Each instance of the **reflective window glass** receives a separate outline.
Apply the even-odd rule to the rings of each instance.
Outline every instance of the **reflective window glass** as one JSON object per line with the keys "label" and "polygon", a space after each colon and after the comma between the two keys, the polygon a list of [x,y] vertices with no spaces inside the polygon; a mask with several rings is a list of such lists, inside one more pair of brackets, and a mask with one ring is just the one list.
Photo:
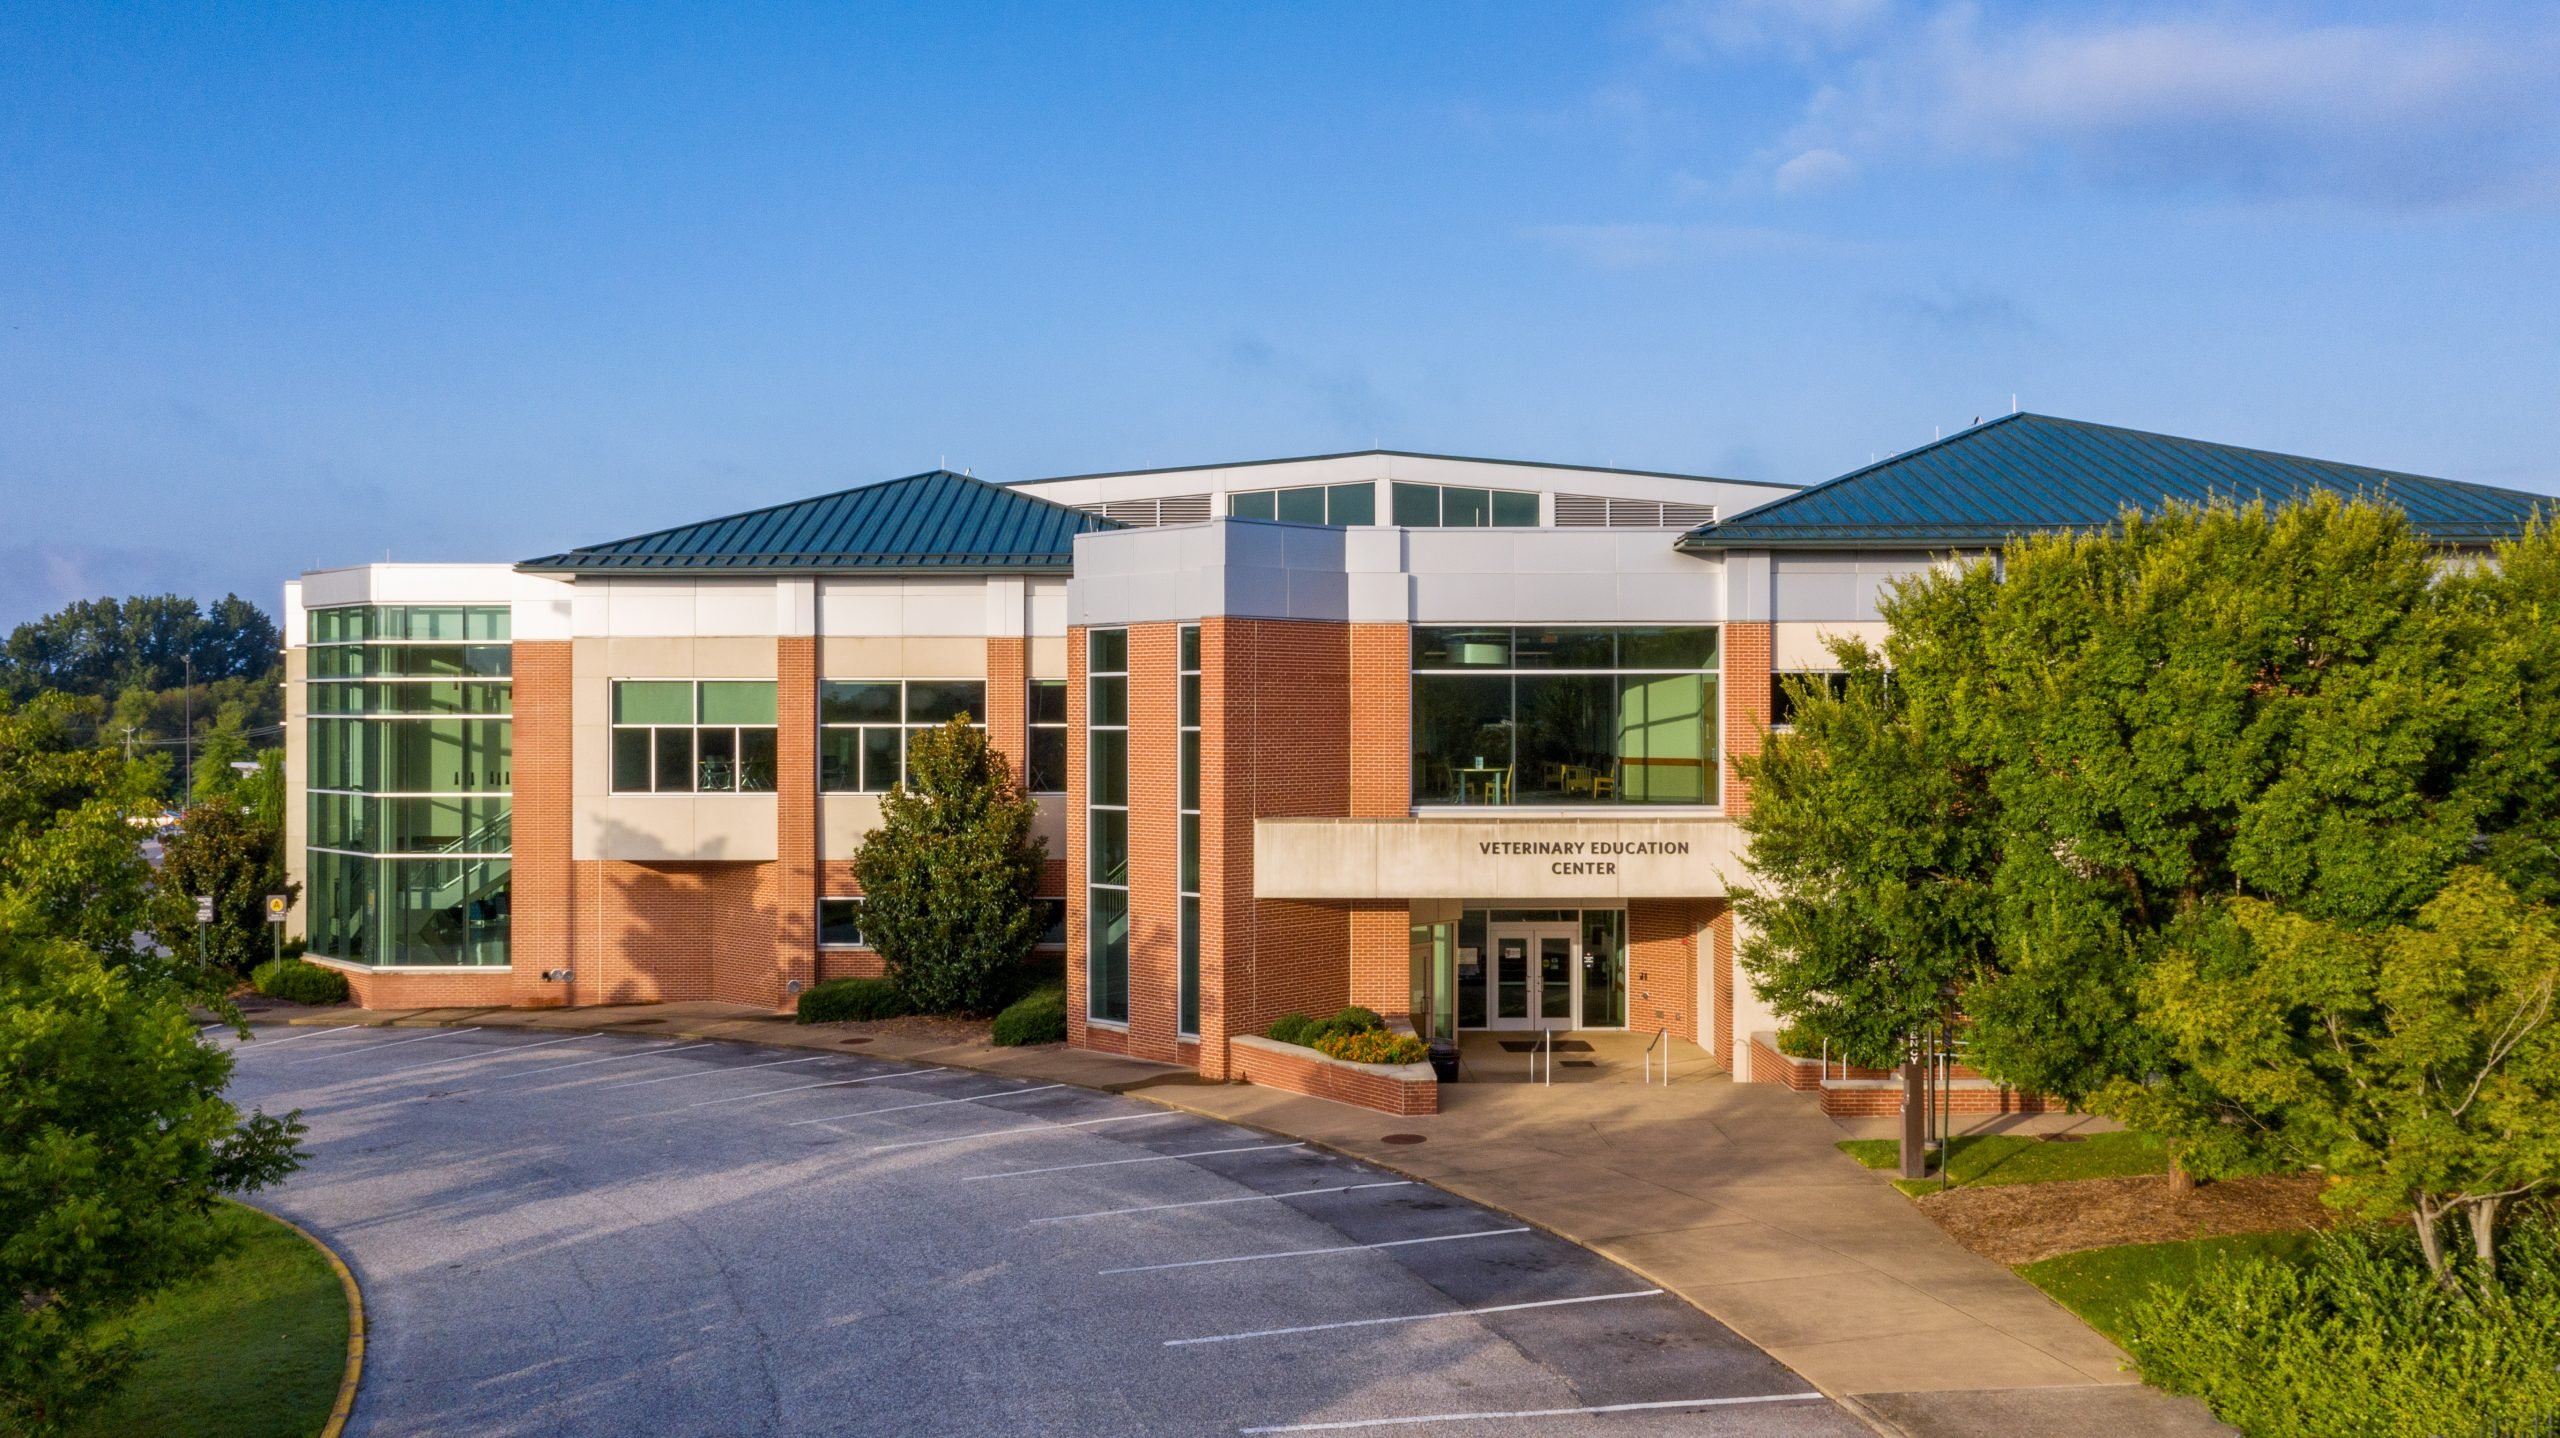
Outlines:
{"label": "reflective window glass", "polygon": [[1442,492],[1437,486],[1396,482],[1390,485],[1392,524],[1403,527],[1436,527],[1440,525]]}
{"label": "reflective window glass", "polygon": [[705,724],[753,725],[772,725],[777,723],[777,684],[773,681],[704,681],[699,686],[700,721]]}
{"label": "reflective window glass", "polygon": [[860,930],[861,900],[857,898],[825,898],[818,902],[818,941],[820,945],[830,947],[859,947],[864,944]]}
{"label": "reflective window glass", "polygon": [[1490,491],[1473,487],[1443,486],[1442,491],[1442,527],[1484,527],[1490,523]]}
{"label": "reflective window glass", "polygon": [[1266,520],[1275,518],[1275,494],[1268,490],[1233,494],[1230,498],[1230,514],[1236,517]]}
{"label": "reflective window glass", "polygon": [[909,681],[906,686],[906,718],[909,723],[940,723],[962,715],[981,721],[985,718],[985,686],[983,681]]}
{"label": "reflective window glass", "polygon": [[1277,491],[1276,516],[1280,521],[1320,525],[1326,523],[1326,491],[1320,487],[1299,487]]}
{"label": "reflective window glass", "polygon": [[1365,526],[1374,524],[1376,511],[1374,483],[1330,486],[1326,492],[1326,523],[1337,526]]}
{"label": "reflective window glass", "polygon": [[688,725],[694,722],[693,685],[688,681],[626,681],[614,683],[612,721],[618,724],[659,724]]}

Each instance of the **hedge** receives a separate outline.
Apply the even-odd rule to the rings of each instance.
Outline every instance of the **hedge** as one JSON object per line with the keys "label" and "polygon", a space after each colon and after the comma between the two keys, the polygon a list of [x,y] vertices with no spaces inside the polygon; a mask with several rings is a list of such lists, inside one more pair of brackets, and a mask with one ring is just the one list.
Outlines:
{"label": "hedge", "polygon": [[1407,1064],[1423,1061],[1428,1055],[1427,1046],[1418,1038],[1408,1035],[1390,1033],[1380,1029],[1364,1029],[1351,1032],[1326,1034],[1311,1044],[1315,1049],[1334,1058],[1351,1062],[1381,1064]]}
{"label": "hedge", "polygon": [[1066,993],[1063,983],[1052,983],[1040,986],[999,1013],[992,1024],[991,1040],[997,1047],[1065,1041],[1067,1031]]}
{"label": "hedge", "polygon": [[259,964],[251,973],[251,986],[261,995],[301,1004],[322,1005],[345,1002],[351,996],[347,978],[337,971],[296,958],[288,958]]}
{"label": "hedge", "polygon": [[1317,1020],[1303,1014],[1290,1013],[1275,1021],[1266,1031],[1267,1036],[1277,1041],[1318,1048],[1322,1039],[1383,1030],[1385,1021],[1374,1010],[1354,1005],[1345,1008],[1330,1019]]}
{"label": "hedge", "polygon": [[802,991],[797,1000],[797,1022],[807,1024],[888,1019],[914,1012],[911,1005],[893,980],[886,978],[849,978],[824,981]]}

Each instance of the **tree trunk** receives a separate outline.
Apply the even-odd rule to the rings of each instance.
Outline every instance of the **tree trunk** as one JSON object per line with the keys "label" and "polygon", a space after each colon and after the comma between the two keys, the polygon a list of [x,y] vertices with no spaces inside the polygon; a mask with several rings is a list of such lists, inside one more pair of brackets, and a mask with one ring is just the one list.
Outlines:
{"label": "tree trunk", "polygon": [[2193,1173],[2184,1166],[2182,1155],[2174,1145],[2169,1151],[2168,1183],[2171,1196],[2181,1197],[2191,1194],[2197,1186],[2197,1181]]}
{"label": "tree trunk", "polygon": [[2495,1218],[2501,1201],[2497,1197],[2470,1201],[2465,1206],[2470,1223],[2475,1254],[2480,1265],[2478,1280],[2484,1297],[2493,1296],[2497,1285],[2497,1274],[2495,1250]]}
{"label": "tree trunk", "polygon": [[2414,1199],[2414,1227],[2424,1258],[2437,1285],[2442,1288],[2449,1283],[2440,1227],[2442,1212],[2429,1194],[2419,1194]]}

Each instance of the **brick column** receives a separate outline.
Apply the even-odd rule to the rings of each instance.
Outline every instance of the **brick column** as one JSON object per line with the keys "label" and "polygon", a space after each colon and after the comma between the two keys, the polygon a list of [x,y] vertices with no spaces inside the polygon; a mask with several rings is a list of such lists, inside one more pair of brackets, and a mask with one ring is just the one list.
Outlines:
{"label": "brick column", "polygon": [[818,640],[811,635],[777,638],[777,856],[768,881],[774,912],[775,975],[773,1003],[790,1004],[787,985],[794,980],[805,986],[816,981],[819,825],[817,759],[817,706]]}
{"label": "brick column", "polygon": [[1739,1073],[1734,1042],[1734,1013],[1736,955],[1734,948],[1734,926],[1730,903],[1716,900],[1709,930],[1712,945],[1713,1005],[1710,1011],[1702,1004],[1700,1043],[1711,1050],[1719,1066],[1730,1073]]}
{"label": "brick column", "polygon": [[1749,789],[1731,761],[1732,756],[1760,754],[1769,723],[1773,657],[1773,625],[1766,622],[1726,623],[1722,635],[1721,691],[1724,809],[1736,818],[1749,811]]}
{"label": "brick column", "polygon": [[1350,728],[1349,761],[1349,817],[1404,817],[1412,805],[1410,693],[1410,629],[1403,624],[1357,624],[1349,626]]}
{"label": "brick column", "polygon": [[989,747],[1006,758],[1016,780],[1027,786],[1027,640],[1001,637],[986,640],[986,713],[980,717],[985,721]]}
{"label": "brick column", "polygon": [[1179,949],[1179,625],[1161,623],[1129,626],[1130,797],[1130,925],[1128,1054],[1162,1062],[1177,1060]]}
{"label": "brick column", "polygon": [[1698,917],[1691,900],[1630,900],[1627,911],[1629,960],[1628,1020],[1630,1028],[1641,1032],[1666,1027],[1678,1035],[1695,1032]]}
{"label": "brick column", "polygon": [[576,967],[572,864],[572,647],[566,641],[518,641],[512,645],[512,856],[510,880],[511,992],[516,1007],[556,1006],[576,1001],[598,977],[581,973],[575,986],[543,982],[539,975],[547,970]]}

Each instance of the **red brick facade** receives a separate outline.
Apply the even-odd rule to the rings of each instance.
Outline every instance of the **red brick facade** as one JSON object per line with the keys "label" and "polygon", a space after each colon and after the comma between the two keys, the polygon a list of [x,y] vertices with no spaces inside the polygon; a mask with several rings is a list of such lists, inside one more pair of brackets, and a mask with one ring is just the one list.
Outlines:
{"label": "red brick facade", "polygon": [[1728,756],[1724,774],[1724,809],[1737,819],[1749,810],[1749,786],[1730,757],[1759,755],[1769,724],[1773,658],[1774,627],[1768,622],[1726,624],[1721,637],[1721,677],[1724,753]]}
{"label": "red brick facade", "polygon": [[1438,1085],[1424,1065],[1394,1066],[1345,1063],[1304,1047],[1248,1038],[1247,1042],[1231,1044],[1234,1075],[1248,1082],[1403,1116],[1438,1113]]}

